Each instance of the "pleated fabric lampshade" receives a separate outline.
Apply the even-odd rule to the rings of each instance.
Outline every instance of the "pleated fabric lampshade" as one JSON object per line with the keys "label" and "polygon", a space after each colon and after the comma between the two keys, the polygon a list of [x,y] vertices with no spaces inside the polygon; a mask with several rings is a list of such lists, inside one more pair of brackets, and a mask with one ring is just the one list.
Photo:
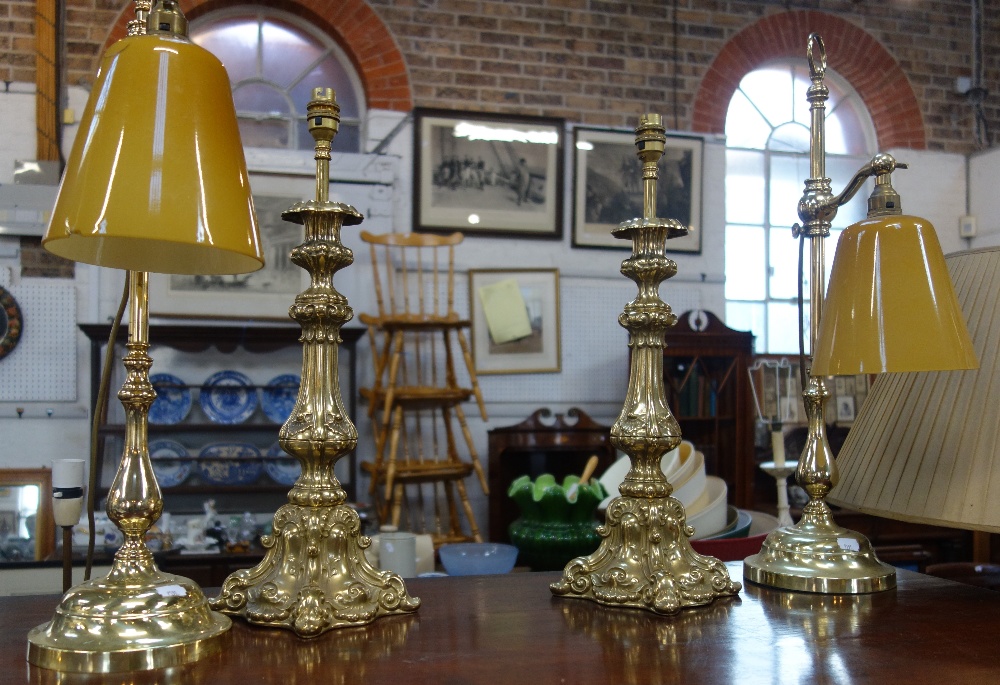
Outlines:
{"label": "pleated fabric lampshade", "polygon": [[899,214],[865,219],[845,229],[839,239],[822,316],[812,371],[817,376],[975,368],[977,362],[933,226],[923,218]]}
{"label": "pleated fabric lampshade", "polygon": [[1000,248],[986,248],[950,254],[946,260],[981,368],[974,370],[889,374],[877,378],[856,419],[837,458],[841,478],[828,499],[837,504],[867,513],[902,520],[1000,533],[1000,356],[996,347],[1000,336]]}
{"label": "pleated fabric lampshade", "polygon": [[115,43],[105,54],[78,131],[43,245],[48,251],[71,260],[115,268],[178,274],[234,274],[255,271],[264,265],[259,233],[228,76],[218,59],[180,34],[131,35]]}

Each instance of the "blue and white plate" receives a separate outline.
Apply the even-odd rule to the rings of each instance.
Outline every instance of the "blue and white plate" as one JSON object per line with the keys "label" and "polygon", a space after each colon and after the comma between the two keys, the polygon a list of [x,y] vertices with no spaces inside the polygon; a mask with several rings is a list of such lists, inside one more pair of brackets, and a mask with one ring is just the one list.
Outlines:
{"label": "blue and white plate", "polygon": [[184,420],[190,411],[192,404],[191,393],[184,381],[173,375],[166,373],[151,374],[149,379],[157,395],[149,410],[148,417],[149,424],[164,425],[175,424]]}
{"label": "blue and white plate", "polygon": [[266,416],[271,420],[277,423],[284,423],[288,418],[296,403],[300,382],[299,376],[292,374],[284,374],[271,379],[262,390],[261,406]]}
{"label": "blue and white plate", "polygon": [[173,440],[165,439],[157,439],[149,442],[148,448],[152,463],[152,467],[158,483],[163,488],[175,487],[183,483],[191,473],[192,465],[191,461],[188,457],[187,450],[183,445]]}
{"label": "blue and white plate", "polygon": [[258,401],[256,390],[248,377],[236,371],[226,370],[213,374],[204,382],[199,395],[199,402],[206,415],[213,422],[224,424],[237,424],[246,421],[255,411]]}
{"label": "blue and white plate", "polygon": [[247,485],[256,481],[263,474],[264,466],[259,448],[251,444],[235,442],[218,442],[204,446],[200,452],[198,466],[200,476],[205,483],[213,485]]}
{"label": "blue and white plate", "polygon": [[294,485],[301,473],[301,464],[296,460],[288,456],[281,448],[279,443],[275,442],[268,450],[266,454],[266,471],[269,477],[277,483],[283,485]]}

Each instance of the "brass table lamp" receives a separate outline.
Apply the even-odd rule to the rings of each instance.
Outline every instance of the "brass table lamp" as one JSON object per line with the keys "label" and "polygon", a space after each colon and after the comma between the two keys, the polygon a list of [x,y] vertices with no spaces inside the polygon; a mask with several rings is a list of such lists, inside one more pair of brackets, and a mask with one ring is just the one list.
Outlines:
{"label": "brass table lamp", "polygon": [[[824,129],[826,52],[820,37],[814,34],[809,36],[807,52],[812,83],[806,94],[811,106],[810,176],[798,208],[802,226],[795,229],[797,238],[810,240],[810,341],[815,361],[802,356],[804,400],[808,423],[807,441],[796,470],[796,481],[810,496],[797,525],[780,527],[767,537],[760,552],[744,561],[744,578],[751,582],[789,590],[825,593],[867,593],[895,587],[895,568],[879,561],[866,537],[837,525],[825,500],[840,476],[825,433],[825,403],[829,393],[823,376],[838,373],[857,374],[932,368],[968,368],[976,363],[933,228],[923,220],[902,215],[899,196],[891,186],[891,173],[899,166],[890,155],[880,154],[858,171],[841,194],[834,196],[825,173]],[[868,218],[845,229],[839,241],[828,298],[824,307],[824,242],[839,206],[851,200],[869,176],[877,179],[869,203]]]}
{"label": "brass table lamp", "polygon": [[624,222],[614,232],[615,237],[633,240],[633,255],[622,263],[621,272],[637,284],[639,293],[619,317],[619,323],[629,331],[630,375],[624,409],[610,431],[613,445],[630,455],[631,467],[620,487],[621,495],[608,504],[605,524],[598,529],[602,540],[596,553],[569,561],[560,580],[550,586],[555,595],[587,599],[604,605],[644,609],[661,614],[673,614],[685,608],[709,604],[722,597],[737,595],[742,585],[731,580],[723,562],[694,552],[688,539],[695,532],[687,523],[683,505],[671,495],[673,488],[661,470],[661,457],[681,443],[681,429],[666,403],[663,382],[663,356],[666,329],[677,321],[669,306],[659,298],[659,284],[676,273],[677,264],[665,256],[666,239],[685,235],[688,229],[675,220],[656,218],[657,163],[664,150],[666,138],[659,114],[644,114],[636,131],[637,153],[643,164],[644,217]]}
{"label": "brass table lamp", "polygon": [[291,252],[291,261],[310,272],[310,287],[297,296],[288,314],[302,326],[303,358],[302,381],[295,406],[279,433],[279,445],[302,464],[302,473],[273,519],[273,534],[262,537],[266,557],[255,567],[230,574],[212,605],[217,610],[240,616],[256,625],[289,629],[304,638],[315,637],[330,629],[362,625],[384,616],[417,611],[419,599],[410,597],[399,574],[373,569],[363,552],[372,541],[361,533],[360,516],[346,503],[346,493],[334,474],[335,462],[357,447],[357,432],[345,410],[338,378],[338,355],[341,327],[354,316],[346,298],[332,286],[335,272],[353,263],[353,253],[341,243],[341,227],[360,224],[363,218],[354,207],[329,200],[330,144],[338,129],[340,112],[331,89],[316,88],[306,118],[316,143],[316,200],[297,203],[283,213],[284,220],[305,225],[305,241]]}
{"label": "brass table lamp", "polygon": [[137,3],[137,20],[130,24],[130,35],[112,46],[104,57],[82,120],[43,245],[51,252],[76,261],[129,270],[129,335],[123,362],[128,373],[119,395],[126,413],[124,452],[107,497],[107,514],[125,536],[108,576],[76,585],[65,594],[51,621],[28,632],[28,660],[35,665],[62,671],[105,672],[161,668],[193,661],[221,649],[231,619],[210,609],[207,599],[192,580],[159,571],[143,537],[162,512],[163,502],[148,454],[148,410],[156,396],[148,375],[148,271],[193,274],[232,274],[260,269],[263,258],[228,76],[218,59],[185,38],[185,20],[172,0],[163,0],[149,13],[149,34],[141,32],[148,3]]}

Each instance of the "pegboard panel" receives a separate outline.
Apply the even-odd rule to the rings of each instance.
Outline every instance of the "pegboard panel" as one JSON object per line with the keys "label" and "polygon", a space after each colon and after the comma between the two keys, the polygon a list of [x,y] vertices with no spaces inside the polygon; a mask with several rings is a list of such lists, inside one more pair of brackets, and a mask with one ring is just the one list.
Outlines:
{"label": "pegboard panel", "polygon": [[[21,340],[11,354],[0,360],[0,401],[25,402],[74,402],[78,399],[77,374],[76,289],[70,280],[66,285],[11,285],[3,283],[17,301],[21,309],[24,325]],[[4,278],[8,273],[3,269],[0,278]]]}
{"label": "pegboard panel", "polygon": [[[538,403],[620,402],[624,400],[628,381],[628,332],[618,324],[618,317],[627,303],[635,298],[637,291],[635,284],[623,278],[612,279],[561,277],[560,282],[561,346],[561,374],[517,374],[480,376],[479,380],[486,402],[523,402],[526,397]],[[661,296],[678,315],[691,309],[702,308],[702,298],[698,287],[684,284],[671,285],[668,281],[661,286]]]}

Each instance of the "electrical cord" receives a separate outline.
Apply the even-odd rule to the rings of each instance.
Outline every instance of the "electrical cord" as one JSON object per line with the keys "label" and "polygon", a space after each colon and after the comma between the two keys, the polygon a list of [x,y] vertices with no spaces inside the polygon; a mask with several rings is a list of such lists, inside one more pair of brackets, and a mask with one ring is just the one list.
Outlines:
{"label": "electrical cord", "polygon": [[95,548],[95,505],[99,466],[98,457],[99,428],[106,420],[111,370],[114,359],[114,348],[129,295],[129,271],[126,275],[124,289],[117,313],[112,323],[108,341],[92,423],[90,445],[90,464],[87,507],[89,533],[84,580],[90,580]]}

